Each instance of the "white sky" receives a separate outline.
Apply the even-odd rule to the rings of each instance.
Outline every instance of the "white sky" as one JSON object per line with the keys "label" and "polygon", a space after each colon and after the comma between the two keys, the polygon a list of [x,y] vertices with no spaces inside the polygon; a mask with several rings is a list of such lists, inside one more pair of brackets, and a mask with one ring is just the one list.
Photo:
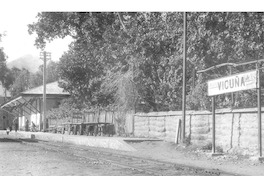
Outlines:
{"label": "white sky", "polygon": [[[39,56],[40,50],[37,50],[34,45],[35,35],[29,35],[27,25],[33,23],[38,12],[45,11],[250,11],[255,10],[263,12],[263,9],[258,9],[264,6],[260,5],[260,0],[251,0],[249,4],[248,1],[243,2],[239,1],[233,1],[233,2],[226,0],[217,1],[207,0],[190,0],[185,1],[169,0],[158,1],[150,0],[135,0],[131,1],[117,0],[98,0],[94,1],[84,0],[76,0],[72,1],[66,0],[7,0],[0,3],[0,33],[6,32],[6,36],[2,38],[2,42],[0,42],[0,46],[4,47],[4,51],[8,57],[7,61],[13,60],[25,55],[30,54],[34,56]],[[71,39],[68,38],[64,40],[58,39],[48,44],[45,50],[51,52],[52,60],[56,61],[60,58],[64,51],[67,51]],[[257,9],[253,8],[257,7]]]}
{"label": "white sky", "polygon": [[[27,25],[37,21],[35,17],[39,11],[33,10],[23,10],[25,11],[14,9],[10,10],[10,9],[1,8],[0,13],[0,33],[5,32],[6,36],[2,37],[2,41],[0,44],[4,49],[4,51],[8,57],[7,62],[13,60],[25,55],[30,54],[34,56],[39,56],[40,50],[34,46],[34,42],[36,35],[29,35]],[[61,39],[57,39],[50,43],[48,43],[45,49],[46,51],[51,52],[52,60],[58,61],[61,56],[63,52],[68,50],[68,45],[72,39],[69,37],[63,40]]]}

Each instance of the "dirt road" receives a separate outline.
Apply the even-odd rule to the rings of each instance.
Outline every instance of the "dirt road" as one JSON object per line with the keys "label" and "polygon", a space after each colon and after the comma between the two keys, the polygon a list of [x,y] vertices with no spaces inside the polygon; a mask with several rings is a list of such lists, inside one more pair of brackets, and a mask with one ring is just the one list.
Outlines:
{"label": "dirt road", "polygon": [[2,138],[0,138],[0,167],[1,165],[0,174],[2,176],[28,176],[69,176],[67,175],[76,176],[83,176],[81,175],[90,176],[97,176],[106,175],[111,170],[112,175],[120,175],[119,173],[114,171],[110,168],[103,168],[103,170],[101,165],[91,163],[90,165],[86,163],[85,164],[78,160],[78,158],[58,152],[42,149],[44,148],[38,148],[30,145],[26,145],[20,142],[20,141]]}
{"label": "dirt road", "polygon": [[1,152],[0,164],[1,168],[0,175],[13,175],[17,176],[22,175],[32,175],[36,176],[55,175],[89,175],[110,175],[117,176],[126,175],[130,176],[139,175],[177,175],[200,176],[227,175],[216,171],[212,172],[201,168],[186,167],[181,165],[153,160],[132,156],[120,154],[94,148],[90,148],[60,143],[56,143],[40,141],[36,141],[28,139],[14,139],[0,138],[0,154]]}

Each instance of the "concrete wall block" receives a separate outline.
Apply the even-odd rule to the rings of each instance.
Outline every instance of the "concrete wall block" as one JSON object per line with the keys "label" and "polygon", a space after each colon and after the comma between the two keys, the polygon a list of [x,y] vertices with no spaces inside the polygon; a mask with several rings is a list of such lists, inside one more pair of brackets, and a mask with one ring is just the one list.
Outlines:
{"label": "concrete wall block", "polygon": [[242,118],[242,121],[250,122],[254,122],[257,121],[257,112],[255,113],[240,113]]}
{"label": "concrete wall block", "polygon": [[149,129],[150,131],[161,132],[165,132],[165,128],[163,127],[156,127],[150,126]]}
{"label": "concrete wall block", "polygon": [[146,133],[135,131],[135,133],[134,134],[138,137],[149,137],[148,133]]}
{"label": "concrete wall block", "polygon": [[163,127],[165,126],[165,124],[164,120],[160,121],[150,121],[149,124],[150,126],[154,126]]}
{"label": "concrete wall block", "polygon": [[210,133],[210,129],[206,126],[202,126],[200,127],[193,127],[191,128],[191,132],[197,134],[195,133],[200,134],[205,134]]}
{"label": "concrete wall block", "polygon": [[258,136],[258,128],[242,128],[241,127],[240,132],[243,136],[253,136],[251,137],[255,136]]}
{"label": "concrete wall block", "polygon": [[134,123],[137,124],[148,124],[149,123],[147,119],[142,119],[144,118],[140,119],[142,118],[138,119],[139,118],[135,119],[134,118]]}
{"label": "concrete wall block", "polygon": [[221,125],[223,126],[216,125],[216,131],[220,131],[227,132],[231,131],[232,128],[231,125],[226,126],[228,125]]}
{"label": "concrete wall block", "polygon": [[231,132],[229,131],[218,130],[218,132],[216,129],[216,136],[224,138],[228,137],[229,139],[231,135]]}
{"label": "concrete wall block", "polygon": [[178,123],[179,119],[180,118],[172,117],[166,117],[165,120],[166,125],[173,125],[173,123]]}
{"label": "concrete wall block", "polygon": [[147,130],[149,129],[149,127],[143,124],[144,125],[135,125],[134,128],[136,130],[142,130],[140,129],[144,130],[142,129]]}
{"label": "concrete wall block", "polygon": [[175,142],[175,138],[173,138],[165,137],[164,140],[168,142]]}
{"label": "concrete wall block", "polygon": [[144,128],[148,127],[148,124],[142,123],[138,123],[134,125],[134,129],[137,129]]}
{"label": "concrete wall block", "polygon": [[209,138],[208,134],[192,134],[191,139],[192,140],[207,140]]}
{"label": "concrete wall block", "polygon": [[178,126],[178,122],[174,121],[176,122],[171,123],[167,121],[165,121],[165,128],[169,130],[172,129],[174,129]]}
{"label": "concrete wall block", "polygon": [[165,117],[166,121],[176,121],[177,117],[173,116],[167,116]]}
{"label": "concrete wall block", "polygon": [[211,119],[212,115],[211,114],[209,115],[195,115],[193,119],[197,119],[199,121],[206,121],[207,123],[208,119]]}
{"label": "concrete wall block", "polygon": [[258,124],[257,123],[253,124],[252,123],[248,123],[246,124],[241,124],[241,129],[244,130],[242,129],[249,130],[258,130]]}
{"label": "concrete wall block", "polygon": [[168,131],[175,130],[178,126],[178,124],[177,123],[171,124],[167,124],[166,122],[165,127],[166,131]]}
{"label": "concrete wall block", "polygon": [[209,143],[210,143],[212,142],[207,139],[205,140],[201,140],[193,139],[192,138],[191,143],[196,145],[199,146],[204,146],[208,144]]}
{"label": "concrete wall block", "polygon": [[170,123],[166,121],[165,124],[165,128],[169,130],[170,130],[174,129],[178,127],[178,122],[175,121],[174,123]]}
{"label": "concrete wall block", "polygon": [[141,117],[135,116],[135,122],[144,122],[148,121],[148,117]]}
{"label": "concrete wall block", "polygon": [[195,127],[193,128],[198,127],[203,127],[208,126],[208,123],[204,122],[201,122],[197,123],[192,123],[192,127]]}
{"label": "concrete wall block", "polygon": [[[258,132],[257,115],[255,109],[247,111],[247,109],[239,110],[231,110],[227,110],[217,111],[216,118],[216,144],[220,146],[227,151],[234,151],[233,149],[237,148],[242,149],[246,152],[254,151],[256,149],[258,142]],[[182,113],[180,112],[166,112],[143,114],[147,117],[135,117],[135,133],[144,136],[149,135],[155,137],[159,137],[163,138],[168,141],[174,142],[176,133],[176,130],[178,126],[178,121],[181,117]],[[186,135],[191,134],[191,143],[196,144],[205,144],[211,142],[212,136],[212,116],[211,112],[199,112],[189,111],[186,116]],[[147,115],[153,115],[153,117],[148,118]],[[264,126],[264,119],[261,124]],[[262,129],[264,134],[264,128],[263,129]],[[264,140],[264,135],[263,136],[263,142]],[[146,130],[142,129],[145,128]]]}
{"label": "concrete wall block", "polygon": [[243,137],[245,136],[241,137],[240,146],[242,147],[253,146],[258,145],[258,140],[257,135],[255,138],[249,137]]}
{"label": "concrete wall block", "polygon": [[176,133],[176,131],[166,131],[165,134],[166,137],[175,137]]}
{"label": "concrete wall block", "polygon": [[149,131],[149,137],[153,137],[164,138],[165,137],[165,133],[163,132]]}

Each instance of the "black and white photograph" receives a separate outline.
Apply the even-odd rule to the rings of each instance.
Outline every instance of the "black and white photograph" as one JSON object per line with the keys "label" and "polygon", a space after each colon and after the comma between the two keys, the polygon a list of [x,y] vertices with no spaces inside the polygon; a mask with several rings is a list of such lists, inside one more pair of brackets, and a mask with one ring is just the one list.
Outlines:
{"label": "black and white photograph", "polygon": [[181,176],[264,176],[264,109],[264,32],[264,9],[259,1],[215,1],[204,0],[198,1],[123,1],[119,0],[107,1],[101,0],[93,2],[82,0],[70,1],[12,0],[1,3],[0,14],[0,176]]}

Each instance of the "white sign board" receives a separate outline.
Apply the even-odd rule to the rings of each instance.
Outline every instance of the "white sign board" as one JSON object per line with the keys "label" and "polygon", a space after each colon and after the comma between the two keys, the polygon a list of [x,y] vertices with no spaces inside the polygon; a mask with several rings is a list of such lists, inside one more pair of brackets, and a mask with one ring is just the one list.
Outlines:
{"label": "white sign board", "polygon": [[220,95],[221,94],[239,91],[244,90],[257,88],[258,87],[257,82],[257,70],[253,70],[255,71],[251,71],[238,74],[225,77],[208,81],[208,96]]}

